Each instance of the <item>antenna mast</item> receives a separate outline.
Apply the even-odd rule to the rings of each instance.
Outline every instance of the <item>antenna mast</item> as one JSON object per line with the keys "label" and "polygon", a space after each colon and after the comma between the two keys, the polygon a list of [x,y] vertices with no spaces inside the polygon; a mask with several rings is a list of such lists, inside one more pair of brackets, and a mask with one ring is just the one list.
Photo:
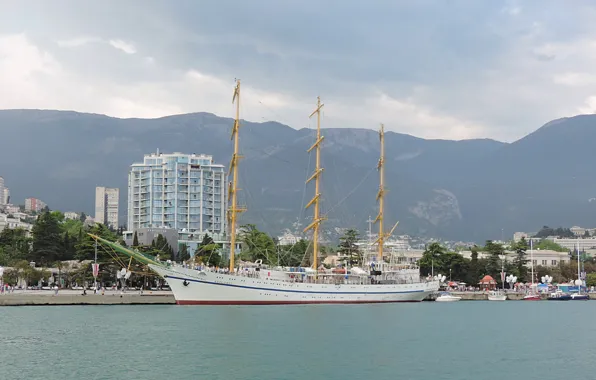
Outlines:
{"label": "antenna mast", "polygon": [[305,232],[311,229],[313,230],[313,268],[317,271],[318,243],[320,222],[325,219],[320,216],[320,211],[319,207],[321,194],[320,191],[320,176],[324,169],[320,165],[320,146],[324,138],[321,134],[320,123],[320,111],[324,105],[321,104],[320,97],[317,97],[317,109],[311,113],[310,118],[317,113],[317,140],[308,150],[309,153],[316,148],[316,166],[315,171],[312,175],[306,182],[307,184],[314,179],[315,181],[315,195],[305,207],[307,209],[314,204],[314,212],[313,221],[303,230]]}
{"label": "antenna mast", "polygon": [[380,157],[378,162],[379,178],[379,190],[376,198],[379,203],[379,212],[374,222],[379,224],[379,230],[377,242],[378,242],[378,258],[381,263],[383,260],[383,252],[385,237],[383,226],[384,216],[384,194],[385,190],[384,185],[384,159],[385,161],[384,152],[384,125],[381,123],[379,132],[380,144]]}
{"label": "antenna mast", "polygon": [[230,260],[229,269],[230,273],[234,273],[235,263],[234,265],[236,238],[236,230],[237,214],[246,210],[245,209],[237,206],[237,193],[239,189],[237,188],[238,178],[238,163],[241,157],[239,154],[239,145],[240,109],[240,80],[237,79],[232,102],[236,104],[236,113],[231,138],[234,142],[234,150],[229,169],[228,176],[232,175],[232,180],[229,185],[228,192],[228,197],[231,201],[228,210],[228,218],[230,226]]}

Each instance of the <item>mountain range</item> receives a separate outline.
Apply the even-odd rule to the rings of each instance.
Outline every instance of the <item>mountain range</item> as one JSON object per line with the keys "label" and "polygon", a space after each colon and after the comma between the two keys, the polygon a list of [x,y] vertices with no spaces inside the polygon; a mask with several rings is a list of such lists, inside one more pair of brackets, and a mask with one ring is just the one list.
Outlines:
{"label": "mountain range", "polygon": [[[397,233],[477,241],[510,236],[514,231],[535,231],[544,225],[557,226],[593,226],[596,216],[596,177],[591,170],[596,157],[593,147],[596,142],[596,115],[582,115],[553,121],[512,144],[485,139],[455,141],[422,139],[400,133],[386,132],[387,224],[401,221]],[[120,219],[123,224],[126,219],[127,174],[131,163],[142,161],[144,155],[155,151],[211,154],[217,162],[227,165],[232,151],[230,133],[233,120],[206,113],[185,114],[154,119],[119,119],[97,114],[44,110],[2,110],[0,114],[0,174],[11,191],[13,203],[23,203],[25,197],[41,198],[53,209],[84,212],[93,215],[95,186],[120,187]],[[240,182],[242,201],[249,209],[240,222],[253,223],[272,234],[306,225],[311,212],[303,209],[315,190],[304,182],[313,169],[314,159],[305,152],[314,140],[315,131],[311,129],[294,129],[276,122],[255,123],[243,121],[240,138],[242,155]],[[375,196],[378,186],[377,162],[379,157],[379,135],[372,129],[324,129],[322,160],[325,171],[322,177],[323,212],[327,214],[326,231],[350,227],[365,231],[367,218],[376,216]]]}

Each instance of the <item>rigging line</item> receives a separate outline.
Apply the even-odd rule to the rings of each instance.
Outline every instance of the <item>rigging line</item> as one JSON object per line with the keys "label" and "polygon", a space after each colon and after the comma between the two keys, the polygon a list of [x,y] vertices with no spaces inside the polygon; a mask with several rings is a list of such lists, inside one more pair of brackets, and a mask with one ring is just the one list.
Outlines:
{"label": "rigging line", "polygon": [[[254,204],[254,197],[253,199],[252,194],[248,188],[248,183],[245,179],[244,175],[241,173],[239,173],[240,176],[242,181],[246,186],[246,190],[245,188],[244,194],[246,194],[247,201],[253,204]],[[266,225],[266,221],[261,211],[261,208],[258,208],[257,211],[263,225]],[[255,248],[257,248],[257,251],[262,254],[266,257],[268,256],[266,252],[265,252],[255,246]],[[273,238],[272,236],[268,234],[269,237]]]}
{"label": "rigging line", "polygon": [[123,263],[117,255],[115,256],[102,245],[101,244],[102,249],[111,257],[112,257],[113,260],[122,267],[124,267],[127,265],[123,264]]}
{"label": "rigging line", "polygon": [[325,217],[336,208],[344,202],[362,185],[370,175],[372,173],[376,170],[376,166],[372,168],[369,171],[360,182],[360,183],[353,188],[347,195],[336,204],[327,211],[328,212],[324,214]]}
{"label": "rigging line", "polygon": [[[283,159],[275,155],[275,152],[267,152],[263,149],[258,149],[243,147],[241,151],[249,151],[258,152],[263,154],[269,158],[271,157],[283,162],[291,164],[292,163],[288,160]],[[246,194],[247,201],[254,203],[254,199],[250,191],[248,182],[246,178],[242,172],[240,172],[241,181],[246,185],[244,193]],[[264,134],[251,127],[251,123],[246,122],[246,127],[250,132],[257,135],[264,136]],[[266,225],[266,221],[262,213],[259,208],[257,212],[263,224]],[[304,204],[304,198],[306,190],[306,184],[305,182],[303,192],[302,209]],[[266,252],[262,252],[262,250],[258,249],[259,252],[265,256],[267,256]],[[244,108],[242,103],[240,107],[244,114]],[[260,101],[259,101],[263,106],[268,107]],[[308,167],[307,169],[306,176],[308,176]],[[295,243],[290,247],[293,248],[296,243]],[[309,166],[310,164],[310,154],[309,156]]]}
{"label": "rigging line", "polygon": [[[274,111],[270,108],[264,103],[260,100],[257,101],[266,108],[270,112],[275,116],[277,117],[279,121],[276,121],[281,124],[282,122],[280,121],[284,118],[281,115]],[[263,117],[262,117],[263,119],[265,118]]]}

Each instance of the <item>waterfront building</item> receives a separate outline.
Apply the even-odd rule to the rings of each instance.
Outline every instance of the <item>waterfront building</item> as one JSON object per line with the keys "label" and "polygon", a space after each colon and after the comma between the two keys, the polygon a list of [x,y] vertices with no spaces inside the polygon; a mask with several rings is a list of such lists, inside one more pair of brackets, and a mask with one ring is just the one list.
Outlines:
{"label": "waterfront building", "polygon": [[128,182],[128,230],[133,232],[143,228],[167,227],[176,230],[179,235],[179,244],[196,245],[202,240],[203,235],[207,233],[217,242],[225,242],[226,220],[226,199],[224,166],[213,162],[212,156],[201,154],[186,154],[177,152],[169,154],[159,153],[145,155],[142,163],[133,163],[130,168]]}
{"label": "waterfront building", "polygon": [[25,211],[32,212],[39,212],[41,211],[47,206],[46,203],[36,198],[31,197],[26,199],[25,200]]}
{"label": "waterfront building", "polygon": [[119,188],[96,187],[95,210],[95,222],[103,224],[114,229],[118,228],[119,206]]}

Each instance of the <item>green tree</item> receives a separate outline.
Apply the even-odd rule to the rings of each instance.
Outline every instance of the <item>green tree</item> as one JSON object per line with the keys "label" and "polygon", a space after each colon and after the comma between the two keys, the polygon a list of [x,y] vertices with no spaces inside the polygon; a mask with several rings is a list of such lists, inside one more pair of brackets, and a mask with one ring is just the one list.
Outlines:
{"label": "green tree", "polygon": [[68,233],[71,237],[75,237],[79,235],[80,230],[84,228],[84,227],[83,223],[78,220],[69,219],[65,219],[61,224],[62,231],[65,233]]}
{"label": "green tree", "polygon": [[[104,225],[100,223],[97,223],[92,226],[80,230],[75,246],[75,251],[74,258],[80,261],[83,260],[90,260],[94,258],[96,244],[94,239],[87,234],[89,233],[112,242],[117,241],[117,236],[113,233]],[[107,254],[105,250],[98,246],[98,258],[102,261],[107,260],[111,260],[111,256]],[[116,254],[112,252],[112,256]]]}
{"label": "green tree", "polygon": [[180,244],[178,256],[180,261],[186,261],[190,259],[190,254],[188,251],[188,245],[186,244],[182,244],[181,246]]}
{"label": "green tree", "polygon": [[213,266],[217,267],[222,265],[222,260],[220,252],[221,247],[213,241],[213,240],[206,232],[201,242],[197,247],[195,251],[195,259],[209,266]]}
{"label": "green tree", "polygon": [[526,282],[528,275],[528,270],[526,266],[529,261],[527,258],[526,252],[528,248],[528,244],[524,237],[520,240],[512,245],[511,249],[515,251],[515,257],[513,261],[514,272],[517,277],[519,282]]}
{"label": "green tree", "polygon": [[542,239],[538,244],[534,245],[533,244],[533,249],[548,250],[550,250],[560,252],[567,252],[568,250],[555,243],[554,241],[545,239]]}
{"label": "green tree", "polygon": [[345,257],[344,262],[350,266],[359,265],[363,262],[363,256],[362,252],[356,244],[359,236],[358,232],[354,229],[348,229],[342,237],[340,237],[339,252],[340,255]]}
{"label": "green tree", "polygon": [[434,267],[434,273],[437,274],[443,270],[444,264],[444,255],[446,254],[446,250],[444,246],[437,242],[433,242],[427,246],[422,256],[418,263],[422,274],[425,275],[431,274]]}
{"label": "green tree", "polygon": [[59,222],[59,216],[49,212],[43,212],[38,218],[32,229],[33,240],[32,245],[32,251],[29,259],[42,264],[43,265],[47,265],[59,258],[62,252],[62,233]]}
{"label": "green tree", "polygon": [[443,255],[442,259],[443,263],[442,274],[444,273],[449,278],[455,281],[465,281],[469,269],[470,261],[465,258],[460,254],[455,252],[448,252]]}
{"label": "green tree", "polygon": [[471,259],[469,265],[468,273],[466,278],[466,282],[470,285],[475,286],[477,285],[480,279],[481,275],[481,264],[479,263],[477,247],[471,247]]}
{"label": "green tree", "polygon": [[312,254],[312,248],[309,241],[302,239],[291,245],[277,246],[279,261],[279,265],[283,266],[296,267],[303,265],[310,265],[310,261],[309,259]]}
{"label": "green tree", "polygon": [[571,230],[567,228],[551,228],[547,226],[543,226],[541,230],[534,236],[537,238],[544,238],[552,236],[555,236],[561,238],[572,238],[576,236],[571,231]]}
{"label": "green tree", "polygon": [[138,237],[137,232],[138,231],[135,231],[133,236],[133,240],[132,247],[138,247],[139,245]]}
{"label": "green tree", "polygon": [[27,231],[21,228],[11,229],[5,228],[0,234],[0,265],[10,265],[13,261],[26,259],[29,255],[31,238],[27,236]]}
{"label": "green tree", "polygon": [[488,256],[486,266],[486,272],[496,280],[500,282],[500,274],[502,266],[501,257],[504,256],[504,249],[502,245],[494,242],[490,240],[486,241],[485,249]]}
{"label": "green tree", "polygon": [[242,250],[240,255],[243,260],[255,261],[260,259],[266,264],[275,264],[277,261],[277,252],[274,241],[270,236],[263,232],[258,230],[254,224],[250,224],[241,226],[240,240],[242,244]]}
{"label": "green tree", "polygon": [[596,286],[596,273],[588,273],[586,276],[586,284],[588,287],[595,286]]}

